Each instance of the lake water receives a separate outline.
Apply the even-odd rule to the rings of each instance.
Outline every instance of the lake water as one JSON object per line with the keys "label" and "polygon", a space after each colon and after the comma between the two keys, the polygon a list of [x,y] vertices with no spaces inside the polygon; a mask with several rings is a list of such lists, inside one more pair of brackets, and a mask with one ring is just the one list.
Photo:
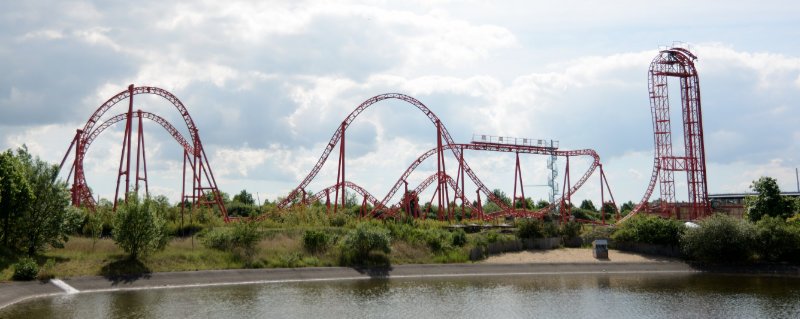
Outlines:
{"label": "lake water", "polygon": [[343,281],[243,285],[96,293],[84,293],[33,300],[1,310],[0,318],[315,318],[631,318],[800,318],[800,278],[703,274],[642,274],[574,275],[536,275],[492,277],[402,279],[375,279]]}

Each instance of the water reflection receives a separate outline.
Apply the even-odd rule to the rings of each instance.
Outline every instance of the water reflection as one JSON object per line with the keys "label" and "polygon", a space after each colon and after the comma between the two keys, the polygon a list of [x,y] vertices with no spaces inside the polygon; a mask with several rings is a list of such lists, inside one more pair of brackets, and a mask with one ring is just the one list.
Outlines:
{"label": "water reflection", "polygon": [[289,283],[107,293],[92,293],[45,299],[14,306],[0,313],[0,318],[87,318],[104,317],[127,318],[253,318],[262,317],[285,318],[443,318],[594,318],[603,317],[626,318],[800,318],[800,279],[756,276],[733,276],[702,274],[666,275],[662,274],[632,275],[555,275],[451,278],[399,279],[374,279],[332,282]]}

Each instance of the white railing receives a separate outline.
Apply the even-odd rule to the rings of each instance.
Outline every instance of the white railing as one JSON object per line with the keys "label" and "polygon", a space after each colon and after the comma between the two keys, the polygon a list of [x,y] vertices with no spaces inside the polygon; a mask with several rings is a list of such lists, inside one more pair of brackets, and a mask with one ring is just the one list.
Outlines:
{"label": "white railing", "polygon": [[557,149],[559,146],[559,142],[555,140],[541,139],[525,138],[511,137],[497,136],[478,134],[473,134],[472,141],[474,143],[488,143],[497,144],[516,145],[540,147],[544,147]]}

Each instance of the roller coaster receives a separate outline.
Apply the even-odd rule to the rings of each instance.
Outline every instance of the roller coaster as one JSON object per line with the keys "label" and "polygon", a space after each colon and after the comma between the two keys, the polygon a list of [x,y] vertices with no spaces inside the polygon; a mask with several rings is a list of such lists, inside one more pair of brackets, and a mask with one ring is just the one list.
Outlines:
{"label": "roller coaster", "polygon": [[[314,166],[301,182],[277,205],[281,209],[323,201],[329,212],[335,214],[346,202],[346,188],[363,197],[360,213],[363,217],[392,218],[404,213],[419,218],[425,218],[428,214],[419,214],[419,197],[427,188],[435,184],[430,206],[435,208],[437,218],[453,220],[453,213],[459,201],[462,212],[467,209],[473,217],[487,220],[510,216],[542,218],[549,215],[565,220],[571,218],[572,196],[599,170],[601,204],[617,207],[597,153],[592,149],[561,150],[532,139],[495,138],[474,139],[468,143],[456,142],[438,116],[421,101],[402,93],[388,93],[371,97],[356,107],[339,125]],[[156,87],[137,87],[131,85],[106,101],[92,114],[82,129],[78,129],[61,163],[62,169],[74,148],[74,154],[67,179],[72,178],[72,204],[92,209],[96,205],[85,177],[83,162],[91,143],[108,128],[125,120],[125,125],[114,199],[118,198],[121,186],[126,200],[129,191],[138,191],[142,181],[145,192],[149,192],[142,122],[146,119],[162,126],[183,149],[183,170],[182,201],[197,206],[216,206],[225,220],[229,218],[196,126],[184,104],[170,92]],[[674,47],[660,51],[649,67],[649,93],[654,132],[654,164],[650,182],[640,203],[622,221],[642,211],[689,219],[701,218],[710,212],[708,197],[698,75],[694,63],[696,57],[687,48]],[[365,110],[386,100],[399,100],[423,113],[436,129],[436,147],[422,154],[410,164],[383,198],[379,199],[358,184],[346,179],[346,130]],[[519,154],[545,155],[564,158],[566,163],[561,198],[545,207],[536,210],[526,205]],[[499,198],[483,183],[465,159],[465,151],[514,153],[516,157],[513,198],[511,205]],[[162,97],[173,105],[181,115],[189,132],[188,140],[165,119],[153,113],[133,109],[135,95],[146,94]],[[670,121],[668,83],[670,77],[676,77],[680,83],[684,144],[684,155],[673,155]],[[336,183],[314,194],[308,194],[306,188],[317,176],[334,150],[338,151]],[[409,177],[423,162],[432,157],[437,159],[436,172],[427,177],[415,188],[409,190]],[[686,172],[689,197],[688,202],[676,203],[674,172]],[[586,171],[573,183],[570,176],[570,158],[585,157],[591,161]],[[108,110],[126,99],[128,103],[127,111],[100,122]],[[135,174],[131,170],[132,140],[134,136],[134,119],[138,119]],[[465,181],[467,177],[476,188],[475,201],[469,201],[465,192]],[[482,196],[499,207],[497,211],[483,212]],[[453,154],[455,170],[448,173],[445,153]],[[657,183],[660,187],[661,198],[652,204],[650,200]],[[399,202],[390,203],[402,187],[404,192]],[[191,193],[187,192],[186,173],[191,177]],[[517,196],[518,185],[522,197]],[[607,223],[604,214],[601,223]]]}

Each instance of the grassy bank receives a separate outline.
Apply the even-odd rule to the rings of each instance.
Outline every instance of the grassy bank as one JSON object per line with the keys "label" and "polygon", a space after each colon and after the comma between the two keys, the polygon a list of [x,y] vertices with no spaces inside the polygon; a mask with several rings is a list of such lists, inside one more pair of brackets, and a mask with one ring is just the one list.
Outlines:
{"label": "grassy bank", "polygon": [[[208,247],[203,242],[204,235],[213,230],[226,231],[233,226],[220,226],[191,237],[173,237],[164,250],[153,253],[137,261],[129,261],[124,251],[109,238],[94,239],[89,237],[74,236],[61,248],[52,248],[35,258],[42,269],[49,259],[53,261],[52,267],[40,270],[40,276],[68,277],[97,275],[113,276],[131,273],[186,271],[219,269],[274,268],[342,265],[342,251],[335,240],[342,237],[359,223],[351,223],[345,226],[314,228],[304,227],[274,228],[268,225],[257,228],[262,237],[256,244],[252,255],[248,256]],[[448,231],[443,229],[437,222],[424,226],[398,226],[393,228],[390,253],[377,253],[384,261],[393,264],[467,262],[469,249],[486,242],[487,233],[467,235],[467,242],[462,246],[454,246],[449,243]],[[303,236],[308,229],[323,231],[334,238],[326,249],[312,252],[304,247]],[[10,263],[0,273],[0,281],[11,281],[14,270]]]}

